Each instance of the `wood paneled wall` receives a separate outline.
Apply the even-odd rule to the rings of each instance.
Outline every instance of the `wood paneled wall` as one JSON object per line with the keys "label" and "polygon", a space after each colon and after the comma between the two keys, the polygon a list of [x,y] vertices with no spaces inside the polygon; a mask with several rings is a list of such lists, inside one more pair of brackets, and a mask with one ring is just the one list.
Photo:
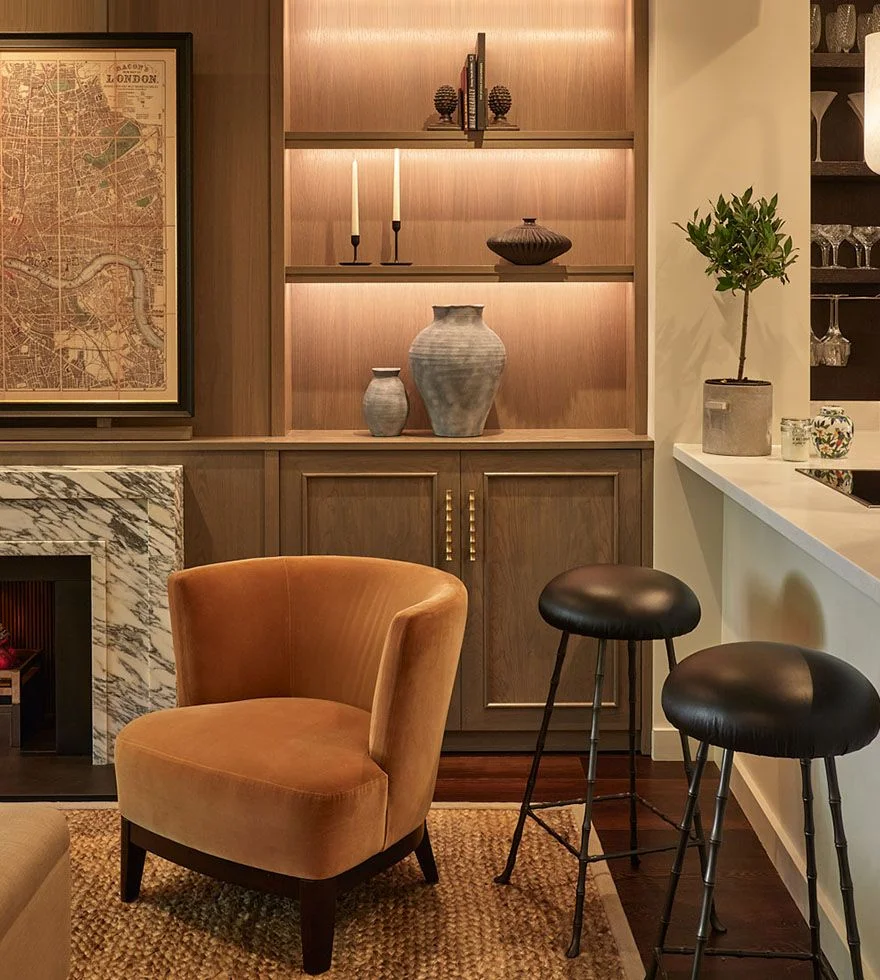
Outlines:
{"label": "wood paneled wall", "polygon": [[510,88],[514,102],[511,119],[527,130],[618,130],[626,128],[626,6],[618,0],[436,0],[428,4],[402,0],[297,0],[292,4],[286,42],[295,50],[287,82],[287,129],[303,131],[347,131],[420,130],[433,112],[433,93],[442,83],[457,86],[464,56],[474,47],[477,30],[487,33],[487,85],[504,84]]}
{"label": "wood paneled wall", "polygon": [[[476,153],[450,149],[401,150],[402,257],[419,265],[493,265],[499,260],[486,246],[486,238],[518,224],[527,215],[572,239],[573,247],[560,261],[573,265],[624,265],[632,261],[632,217],[627,201],[630,152],[614,149],[528,149],[482,149]],[[356,159],[359,165],[361,258],[376,262],[390,257],[393,149],[290,149],[286,155],[287,187],[293,191],[285,209],[288,216],[286,252],[289,265],[335,265],[350,249],[351,160]]]}
{"label": "wood paneled wall", "polygon": [[502,337],[508,352],[507,366],[486,426],[490,428],[533,428],[537,418],[548,428],[614,428],[626,426],[626,321],[632,286],[627,283],[564,283],[543,284],[519,283],[372,283],[368,289],[353,288],[348,284],[288,284],[288,311],[295,311],[296,323],[288,323],[294,389],[293,426],[298,429],[361,428],[361,399],[373,366],[401,366],[410,394],[411,411],[408,428],[430,429],[424,406],[410,379],[407,354],[413,338],[431,321],[433,304],[485,304],[484,321]]}
{"label": "wood paneled wall", "polygon": [[270,84],[270,18],[280,12],[280,0],[41,0],[0,0],[0,31],[139,32],[192,32],[194,36],[194,180],[195,434],[200,435],[264,435],[270,433],[270,322],[273,290],[280,295],[282,287],[279,269],[273,271],[270,253],[270,116],[275,93]]}

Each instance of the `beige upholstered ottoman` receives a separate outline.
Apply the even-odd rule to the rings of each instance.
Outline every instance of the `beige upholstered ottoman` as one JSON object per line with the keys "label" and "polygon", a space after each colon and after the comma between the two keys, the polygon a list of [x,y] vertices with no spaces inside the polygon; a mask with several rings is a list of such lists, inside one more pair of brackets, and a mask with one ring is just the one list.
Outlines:
{"label": "beige upholstered ottoman", "polygon": [[68,975],[70,960],[70,881],[69,834],[64,816],[52,808],[15,804],[0,804],[0,976],[25,980],[64,980]]}

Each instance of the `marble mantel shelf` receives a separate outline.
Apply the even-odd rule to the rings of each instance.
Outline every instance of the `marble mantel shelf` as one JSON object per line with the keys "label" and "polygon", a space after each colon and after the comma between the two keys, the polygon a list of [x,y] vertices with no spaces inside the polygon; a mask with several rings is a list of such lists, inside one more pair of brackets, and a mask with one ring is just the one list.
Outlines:
{"label": "marble mantel shelf", "polygon": [[91,558],[92,697],[93,761],[98,764],[112,761],[115,736],[126,722],[146,711],[175,705],[175,676],[166,585],[168,575],[183,565],[183,466],[88,466],[0,466],[0,556],[85,555]]}

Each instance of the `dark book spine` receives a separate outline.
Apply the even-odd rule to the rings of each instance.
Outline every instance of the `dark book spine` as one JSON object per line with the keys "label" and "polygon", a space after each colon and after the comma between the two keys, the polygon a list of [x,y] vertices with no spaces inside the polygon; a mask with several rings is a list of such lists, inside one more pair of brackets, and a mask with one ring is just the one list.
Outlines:
{"label": "dark book spine", "polygon": [[467,74],[466,65],[463,65],[460,76],[459,97],[460,122],[462,130],[468,130],[468,116],[467,107],[468,103],[467,92]]}
{"label": "dark book spine", "polygon": [[477,101],[476,78],[476,56],[470,53],[467,57],[466,67],[467,81],[467,102],[468,130],[477,130]]}
{"label": "dark book spine", "polygon": [[477,66],[476,89],[476,101],[477,105],[476,118],[477,129],[484,131],[487,127],[488,115],[486,81],[486,33],[480,32],[477,36],[477,43],[476,56]]}

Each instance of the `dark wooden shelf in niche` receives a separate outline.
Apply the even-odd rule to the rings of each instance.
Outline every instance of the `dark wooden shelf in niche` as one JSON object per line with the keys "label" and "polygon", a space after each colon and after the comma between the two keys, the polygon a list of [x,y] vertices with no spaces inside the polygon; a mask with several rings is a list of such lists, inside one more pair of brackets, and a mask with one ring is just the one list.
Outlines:
{"label": "dark wooden shelf in niche", "polygon": [[825,161],[812,164],[811,173],[813,178],[821,179],[876,180],[879,175],[868,167],[864,161],[842,161]]}
{"label": "dark wooden shelf in niche", "polygon": [[286,132],[284,146],[288,149],[319,148],[440,148],[475,149],[483,147],[508,148],[521,148],[532,146],[543,148],[607,148],[632,149],[635,136],[631,130],[609,131],[515,131],[499,129],[467,133],[459,130],[441,131],[381,132]]}
{"label": "dark wooden shelf in niche", "polygon": [[880,285],[880,269],[840,268],[812,268],[811,273],[811,280],[813,284],[843,285],[850,284],[863,284],[867,285],[876,284]]}
{"label": "dark wooden shelf in niche", "polygon": [[864,71],[864,55],[860,53],[837,54],[825,53],[812,53],[811,58],[811,69],[816,70],[824,69],[833,70],[850,69],[856,71]]}
{"label": "dark wooden shelf in niche", "polygon": [[482,282],[628,282],[634,280],[633,266],[569,266],[558,264],[535,266],[429,266],[387,267],[375,264],[371,266],[348,267],[336,266],[289,266],[286,270],[286,281],[291,283],[314,282]]}

